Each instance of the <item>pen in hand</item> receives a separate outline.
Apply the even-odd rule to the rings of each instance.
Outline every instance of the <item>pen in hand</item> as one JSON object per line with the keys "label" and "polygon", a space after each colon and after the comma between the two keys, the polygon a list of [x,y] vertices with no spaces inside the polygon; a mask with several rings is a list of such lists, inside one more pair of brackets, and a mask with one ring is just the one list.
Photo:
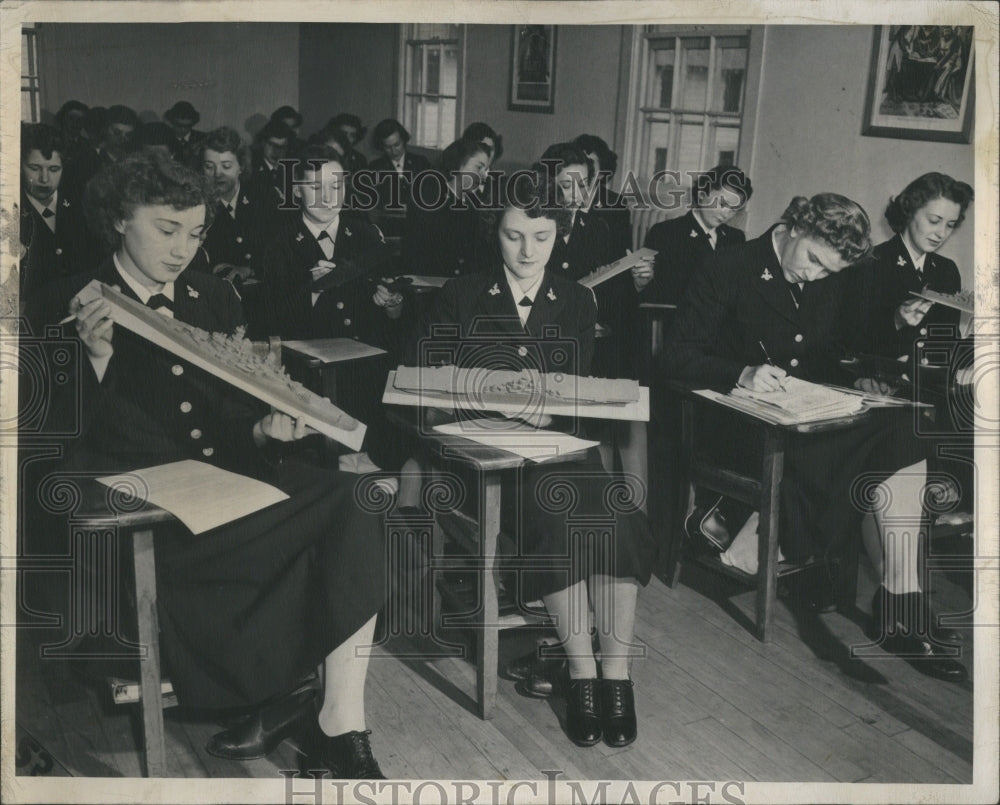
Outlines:
{"label": "pen in hand", "polygon": [[[757,342],[760,346],[764,355],[768,365],[776,367],[776,365],[771,358],[761,339]],[[777,379],[778,385],[783,391],[787,391],[784,380],[782,379]]]}

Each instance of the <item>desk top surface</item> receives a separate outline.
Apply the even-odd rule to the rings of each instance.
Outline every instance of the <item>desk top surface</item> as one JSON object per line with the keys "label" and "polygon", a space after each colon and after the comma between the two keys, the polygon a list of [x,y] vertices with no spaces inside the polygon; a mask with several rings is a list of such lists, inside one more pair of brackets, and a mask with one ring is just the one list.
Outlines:
{"label": "desk top surface", "polygon": [[66,482],[75,484],[79,492],[79,502],[72,512],[73,519],[78,521],[85,520],[101,521],[112,520],[119,526],[137,528],[170,521],[176,519],[169,512],[145,501],[124,497],[121,492],[100,483],[95,478],[67,478]]}

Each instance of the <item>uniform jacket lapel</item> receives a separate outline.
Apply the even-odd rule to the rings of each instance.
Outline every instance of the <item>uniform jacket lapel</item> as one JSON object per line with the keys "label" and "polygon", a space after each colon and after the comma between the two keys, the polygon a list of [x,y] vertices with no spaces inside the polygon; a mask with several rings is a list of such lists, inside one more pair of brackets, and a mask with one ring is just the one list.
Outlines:
{"label": "uniform jacket lapel", "polygon": [[797,321],[799,313],[788,285],[782,273],[779,261],[772,245],[771,230],[759,239],[754,255],[753,262],[748,264],[750,275],[748,279],[752,290],[762,298],[777,314],[792,322]]}
{"label": "uniform jacket lapel", "polygon": [[560,312],[565,304],[565,300],[555,292],[549,272],[546,271],[537,293],[530,313],[524,328],[531,336],[538,338],[543,337],[543,329],[544,325],[557,321]]}

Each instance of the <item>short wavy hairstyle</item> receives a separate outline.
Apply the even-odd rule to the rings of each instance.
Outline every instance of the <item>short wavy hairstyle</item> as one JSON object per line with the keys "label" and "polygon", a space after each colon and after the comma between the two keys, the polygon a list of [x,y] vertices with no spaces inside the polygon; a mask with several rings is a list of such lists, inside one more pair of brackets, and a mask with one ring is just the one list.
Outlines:
{"label": "short wavy hairstyle", "polygon": [[233,153],[239,162],[242,174],[250,175],[251,171],[251,158],[250,149],[236,130],[229,127],[223,126],[208,132],[200,144],[198,154],[199,163],[204,160],[205,151],[209,149],[221,154],[228,152]]}
{"label": "short wavy hairstyle", "polygon": [[180,211],[203,205],[205,209],[205,231],[211,225],[216,198],[209,182],[201,175],[171,159],[168,153],[155,149],[134,152],[99,172],[87,185],[85,206],[90,224],[112,250],[121,246],[121,236],[114,227],[118,222],[129,220],[139,207],[166,205]]}
{"label": "short wavy hairstyle", "polygon": [[465,163],[477,153],[482,153],[489,159],[489,150],[487,146],[477,140],[460,139],[447,146],[442,153],[440,167],[441,171],[448,177],[458,172]]}
{"label": "short wavy hairstyle", "polygon": [[498,134],[489,124],[481,121],[476,121],[468,125],[462,134],[462,139],[477,141],[482,141],[485,137],[493,140],[494,146],[491,154],[487,148],[487,151],[492,162],[498,161],[503,153],[503,140],[502,135]]}
{"label": "short wavy hairstyle", "polygon": [[410,134],[400,121],[392,118],[388,118],[380,121],[373,129],[371,138],[374,145],[381,150],[383,146],[383,142],[397,132],[405,145],[410,139]]}
{"label": "short wavy hairstyle", "polygon": [[59,131],[50,125],[40,124],[23,124],[21,130],[21,158],[24,162],[33,150],[38,150],[45,159],[50,160],[54,153],[59,153],[61,160],[65,154],[63,139]]}
{"label": "short wavy hairstyle", "polygon": [[500,189],[500,197],[482,215],[492,245],[498,248],[499,227],[506,212],[513,209],[522,210],[530,219],[545,218],[555,221],[558,236],[565,237],[571,231],[573,218],[570,210],[552,201],[554,194],[545,175],[534,171],[521,170],[505,177]]}
{"label": "short wavy hairstyle", "polygon": [[783,222],[808,236],[821,240],[836,250],[844,260],[850,264],[856,263],[871,252],[872,246],[870,235],[871,229],[868,215],[860,205],[845,196],[833,193],[820,193],[808,199],[802,196],[794,197],[781,217]]}
{"label": "short wavy hairstyle", "polygon": [[974,198],[973,188],[968,184],[943,173],[929,172],[912,181],[897,197],[891,198],[884,214],[893,232],[898,234],[904,230],[916,212],[926,204],[939,198],[944,198],[959,204],[960,210],[955,228],[960,225],[964,219],[968,207]]}
{"label": "short wavy hairstyle", "polygon": [[592,153],[596,155],[602,172],[606,171],[609,178],[616,173],[618,163],[618,155],[610,149],[606,141],[597,135],[589,134],[581,134],[574,139],[572,143],[586,153]]}
{"label": "short wavy hairstyle", "polygon": [[553,178],[561,170],[570,165],[581,165],[586,169],[589,182],[593,179],[593,165],[587,158],[583,149],[571,142],[560,142],[548,146],[539,159],[533,166],[534,171],[546,174],[548,166],[554,168],[551,174]]}

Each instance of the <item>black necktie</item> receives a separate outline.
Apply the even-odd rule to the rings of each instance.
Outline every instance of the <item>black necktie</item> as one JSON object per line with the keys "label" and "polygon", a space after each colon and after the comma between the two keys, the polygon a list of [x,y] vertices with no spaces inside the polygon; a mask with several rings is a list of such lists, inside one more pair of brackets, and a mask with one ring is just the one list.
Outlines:
{"label": "black necktie", "polygon": [[802,299],[802,290],[797,283],[789,283],[789,289],[795,305],[796,309],[800,307]]}
{"label": "black necktie", "polygon": [[525,307],[531,307],[533,304],[532,300],[526,295],[518,302],[518,306]]}
{"label": "black necktie", "polygon": [[46,207],[42,212],[42,218],[48,219],[53,218],[55,215],[51,208]]}
{"label": "black necktie", "polygon": [[320,241],[325,239],[329,240],[330,238],[329,234],[327,230],[322,230],[317,236],[317,240]]}
{"label": "black necktie", "polygon": [[173,312],[173,301],[163,293],[158,293],[150,296],[146,303],[147,306],[154,310],[164,307]]}

